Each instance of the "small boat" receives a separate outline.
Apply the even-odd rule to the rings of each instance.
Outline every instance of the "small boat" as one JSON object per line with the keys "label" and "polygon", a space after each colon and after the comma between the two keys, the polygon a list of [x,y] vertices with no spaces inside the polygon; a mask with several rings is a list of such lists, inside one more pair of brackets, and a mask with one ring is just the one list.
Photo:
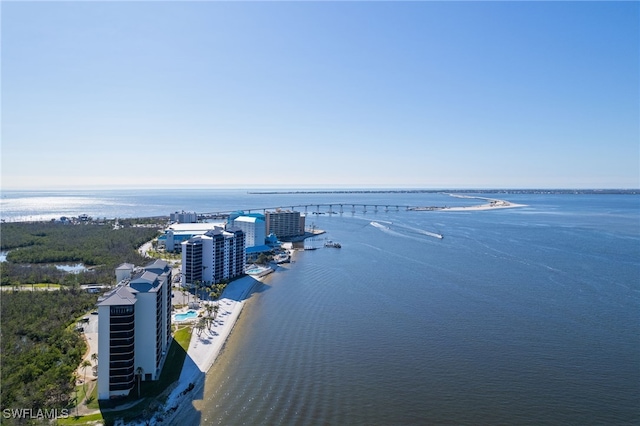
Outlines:
{"label": "small boat", "polygon": [[336,242],[331,241],[327,241],[324,246],[328,248],[341,248],[341,244]]}

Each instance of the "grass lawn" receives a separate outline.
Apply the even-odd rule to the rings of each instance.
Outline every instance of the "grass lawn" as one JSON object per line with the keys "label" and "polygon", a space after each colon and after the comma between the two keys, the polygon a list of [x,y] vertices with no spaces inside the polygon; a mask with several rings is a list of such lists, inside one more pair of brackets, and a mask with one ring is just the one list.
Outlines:
{"label": "grass lawn", "polygon": [[[113,425],[117,419],[122,419],[126,422],[140,421],[152,414],[157,407],[163,403],[167,395],[160,399],[161,394],[173,383],[179,379],[187,352],[191,337],[191,326],[176,329],[159,380],[139,383],[141,396],[139,399],[137,384],[128,397],[117,401],[118,405],[122,405],[137,402],[135,406],[119,411],[113,401],[97,401],[97,385],[91,393],[88,408],[98,408],[103,412],[98,414],[78,417],[72,416],[67,419],[60,419],[58,424],[66,424],[75,425],[88,424],[97,420],[103,419],[105,425]],[[80,388],[78,394],[80,400]]]}
{"label": "grass lawn", "polygon": [[[166,388],[179,379],[184,361],[186,357],[191,335],[191,327],[178,329],[174,334],[174,338],[169,349],[159,380],[146,382],[141,382],[141,397],[156,397],[162,393]],[[137,389],[134,389],[134,392],[137,396]]]}
{"label": "grass lawn", "polygon": [[56,420],[58,425],[76,425],[95,424],[95,422],[99,422],[103,420],[103,417],[101,413],[77,417],[72,414],[75,412],[71,412],[69,417],[65,419],[61,418]]}

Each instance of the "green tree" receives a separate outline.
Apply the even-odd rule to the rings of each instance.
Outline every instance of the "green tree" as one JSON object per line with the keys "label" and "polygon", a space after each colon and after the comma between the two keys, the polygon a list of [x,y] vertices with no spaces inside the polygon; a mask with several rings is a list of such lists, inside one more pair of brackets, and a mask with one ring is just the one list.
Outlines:
{"label": "green tree", "polygon": [[216,303],[213,307],[213,316],[214,322],[216,319],[220,308],[219,303]]}
{"label": "green tree", "polygon": [[196,324],[195,328],[196,330],[197,336],[200,337],[206,326],[205,319],[206,318],[200,318]]}
{"label": "green tree", "polygon": [[84,360],[80,365],[83,371],[84,379],[84,390],[86,395],[86,381],[87,383],[86,375],[86,371],[87,367],[91,367],[92,363],[88,360]]}
{"label": "green tree", "polygon": [[207,321],[207,326],[210,331],[211,327],[212,319],[213,306],[209,303],[207,303],[206,307],[207,317],[206,315]]}
{"label": "green tree", "polygon": [[138,379],[138,398],[140,398],[141,393],[140,389],[141,383],[141,379],[144,372],[144,369],[140,366],[136,368],[135,373]]}

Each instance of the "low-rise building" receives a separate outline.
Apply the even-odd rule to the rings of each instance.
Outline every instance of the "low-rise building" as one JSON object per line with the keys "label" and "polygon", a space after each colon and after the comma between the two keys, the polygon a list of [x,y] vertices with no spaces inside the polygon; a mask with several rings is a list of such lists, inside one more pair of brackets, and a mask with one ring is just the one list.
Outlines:
{"label": "low-rise building", "polygon": [[204,222],[200,223],[178,223],[170,225],[165,231],[165,233],[158,238],[158,247],[170,252],[180,252],[182,243],[197,235],[202,235],[209,231],[219,227],[225,227],[226,222]]}

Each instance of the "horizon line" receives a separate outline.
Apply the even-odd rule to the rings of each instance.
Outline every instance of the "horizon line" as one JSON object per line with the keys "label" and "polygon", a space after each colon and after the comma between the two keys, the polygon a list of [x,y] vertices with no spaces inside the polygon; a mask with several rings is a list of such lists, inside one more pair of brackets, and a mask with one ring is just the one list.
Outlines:
{"label": "horizon line", "polygon": [[505,186],[442,186],[419,186],[411,185],[401,186],[379,185],[346,185],[326,184],[286,185],[282,184],[276,185],[257,184],[253,185],[204,185],[143,185],[139,186],[109,185],[67,186],[38,188],[34,187],[18,188],[0,188],[0,192],[40,192],[73,191],[156,190],[244,190],[290,192],[306,191],[310,192],[327,191],[432,191],[436,192],[459,191],[640,191],[640,187],[608,186],[579,187],[561,186],[515,186],[511,187]]}

